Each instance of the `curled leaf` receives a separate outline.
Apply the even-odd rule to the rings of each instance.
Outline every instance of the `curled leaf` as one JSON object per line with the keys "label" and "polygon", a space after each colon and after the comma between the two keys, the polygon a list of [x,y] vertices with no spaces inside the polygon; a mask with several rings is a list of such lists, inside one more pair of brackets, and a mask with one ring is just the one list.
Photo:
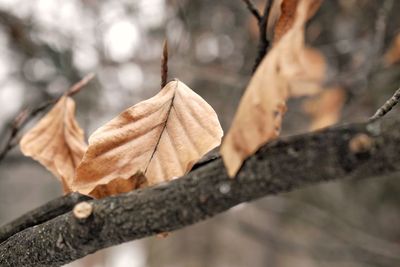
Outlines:
{"label": "curled leaf", "polygon": [[[280,15],[274,27],[274,43],[278,42],[292,27],[294,23],[297,10],[299,3],[303,0],[281,0],[277,1],[273,1],[280,4]],[[307,19],[313,17],[316,12],[319,8],[323,0],[312,0],[309,5],[307,12]]]}
{"label": "curled leaf", "polygon": [[186,174],[199,159],[210,150],[220,144],[223,133],[216,114],[210,105],[183,83],[179,81],[172,81],[167,84],[157,95],[128,109],[93,133],[89,140],[89,147],[78,169],[73,189],[87,195],[98,185],[106,185],[116,179],[128,180],[137,173],[141,173],[146,177],[148,185],[153,185]]}
{"label": "curled leaf", "polygon": [[313,94],[319,91],[320,85],[325,75],[325,62],[322,56],[318,51],[305,47],[304,40],[304,27],[309,16],[310,8],[314,7],[315,0],[300,0],[297,6],[295,19],[292,26],[286,33],[272,48],[261,63],[250,81],[233,120],[231,128],[225,138],[221,148],[221,154],[228,172],[231,177],[235,175],[246,158],[256,152],[258,148],[268,141],[277,137],[280,131],[283,116],[286,110],[286,101],[289,96],[297,96]]}
{"label": "curled leaf", "polygon": [[79,126],[75,118],[75,103],[73,99],[67,96],[63,96],[47,114],[30,130],[24,135],[20,142],[20,147],[23,154],[32,158],[38,161],[57,177],[61,180],[66,193],[70,191],[70,186],[75,175],[75,170],[82,158],[86,149],[83,130]]}

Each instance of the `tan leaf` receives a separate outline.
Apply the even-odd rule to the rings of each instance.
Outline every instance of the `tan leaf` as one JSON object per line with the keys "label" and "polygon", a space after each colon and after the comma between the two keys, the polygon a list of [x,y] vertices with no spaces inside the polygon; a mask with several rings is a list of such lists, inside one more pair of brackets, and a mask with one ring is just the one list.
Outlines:
{"label": "tan leaf", "polygon": [[106,184],[100,184],[95,187],[89,194],[93,197],[99,199],[105,197],[119,194],[126,193],[139,188],[146,187],[147,185],[146,177],[142,173],[138,173],[127,179],[117,178],[113,180]]}
{"label": "tan leaf", "polygon": [[[299,46],[296,50],[292,50],[286,57],[283,53],[282,66],[282,72],[287,77],[292,77],[288,79],[289,85],[290,97],[296,97],[307,96],[316,94],[321,91],[321,87],[320,83],[315,81],[320,81],[324,79],[326,71],[326,66],[325,59],[321,53],[317,50],[312,48]],[[281,46],[287,46],[291,49],[289,44],[285,44]],[[291,58],[292,54],[294,58]]]}
{"label": "tan leaf", "polygon": [[105,185],[116,179],[130,179],[135,173],[143,173],[147,179],[147,183],[151,185],[184,175],[190,170],[194,163],[210,150],[220,144],[223,133],[216,114],[210,105],[183,83],[179,81],[171,81],[157,95],[128,109],[99,129],[89,138],[89,147],[78,169],[73,189],[87,195],[98,185]]}
{"label": "tan leaf", "polygon": [[313,6],[314,0],[301,0],[297,8],[296,18],[293,25],[277,44],[276,43],[260,64],[252,78],[240,103],[230,130],[224,140],[221,150],[221,154],[230,176],[235,175],[246,158],[256,152],[258,148],[268,141],[275,138],[279,135],[282,119],[286,109],[286,101],[289,96],[296,96],[312,94],[318,91],[325,74],[325,62],[320,52],[304,47],[304,26],[308,18],[309,9]]}
{"label": "tan leaf", "polygon": [[[279,18],[275,24],[274,35],[274,43],[278,42],[288,31],[293,26],[298,5],[302,0],[281,0],[276,2],[281,6],[280,14]],[[307,14],[307,19],[313,17],[316,12],[319,8],[323,0],[312,0],[308,7]],[[277,11],[274,12],[277,13]]]}
{"label": "tan leaf", "polygon": [[388,50],[386,52],[384,56],[384,62],[386,66],[390,66],[399,62],[400,62],[400,33],[396,35],[396,36]]}
{"label": "tan leaf", "polygon": [[345,92],[342,88],[338,87],[333,88],[325,89],[318,95],[311,99],[307,99],[303,104],[303,110],[311,117],[312,121],[310,126],[310,130],[315,130],[330,126],[334,124],[339,120],[340,116],[346,97]]}
{"label": "tan leaf", "polygon": [[20,141],[20,147],[23,154],[29,156],[38,161],[57,177],[61,180],[65,192],[70,192],[69,188],[75,175],[75,170],[82,158],[86,147],[83,130],[79,126],[75,119],[75,103],[73,99],[67,96],[63,96],[48,113],[39,121],[37,125],[27,132]]}

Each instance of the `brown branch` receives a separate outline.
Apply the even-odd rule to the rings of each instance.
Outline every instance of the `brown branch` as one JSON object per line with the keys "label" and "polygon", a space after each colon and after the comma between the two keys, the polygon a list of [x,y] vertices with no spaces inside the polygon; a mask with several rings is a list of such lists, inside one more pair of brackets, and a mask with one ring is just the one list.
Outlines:
{"label": "brown branch", "polygon": [[263,14],[261,15],[251,0],[242,0],[246,5],[248,9],[254,16],[257,19],[259,31],[259,40],[257,56],[256,57],[252,72],[254,73],[258,66],[259,65],[266,54],[270,45],[270,41],[268,40],[267,33],[267,25],[270,12],[273,2],[272,0],[267,0],[264,9]]}
{"label": "brown branch", "polygon": [[86,86],[95,76],[95,74],[94,73],[90,73],[85,76],[78,82],[74,84],[74,85],[70,87],[66,93],[68,96],[72,96],[80,92],[80,90]]}
{"label": "brown branch", "polygon": [[263,14],[258,24],[259,30],[259,38],[258,51],[253,69],[253,74],[257,68],[266,54],[270,45],[270,40],[268,40],[267,33],[267,25],[270,12],[273,2],[272,0],[267,0],[267,1],[264,8]]}
{"label": "brown branch", "polygon": [[[4,147],[0,152],[0,163],[7,155],[12,149],[18,145],[19,141],[19,134],[22,129],[38,115],[57,102],[62,96],[60,96],[52,100],[48,101],[41,104],[37,107],[31,110],[27,109],[22,110],[16,117],[11,125],[10,129],[10,133],[5,143]],[[77,93],[85,86],[94,78],[94,74],[90,73],[81,80],[68,89],[65,94],[71,96]]]}
{"label": "brown branch", "polygon": [[260,22],[262,19],[262,17],[257,8],[251,0],[242,0],[246,5],[246,6],[250,12],[251,12],[258,22]]}
{"label": "brown branch", "polygon": [[161,60],[161,89],[165,87],[167,83],[168,77],[168,43],[166,39],[163,44],[163,52]]}
{"label": "brown branch", "polygon": [[[219,214],[238,204],[265,196],[285,192],[326,181],[349,178],[365,178],[388,175],[400,170],[400,156],[397,150],[400,144],[399,119],[391,121],[383,119],[372,124],[368,123],[354,124],[328,129],[322,131],[281,139],[268,144],[247,160],[235,179],[230,179],[227,175],[221,159],[212,160],[183,177],[161,185],[99,200],[87,201],[93,209],[89,217],[83,221],[75,217],[73,212],[68,212],[44,223],[17,233],[0,244],[0,266],[59,266],[73,261],[100,249],[133,240],[165,232],[173,231]],[[349,145],[353,139],[366,135],[371,138],[371,146],[367,149],[353,151]]]}
{"label": "brown branch", "polygon": [[56,102],[52,100],[50,101],[46,101],[30,111],[27,109],[22,110],[16,117],[16,118],[11,125],[9,137],[8,137],[4,147],[0,153],[0,163],[14,147],[18,145],[19,141],[18,135],[21,129],[27,124],[31,121],[39,114]]}
{"label": "brown branch", "polygon": [[391,111],[394,106],[397,105],[400,100],[400,88],[399,88],[390,99],[386,101],[384,105],[379,108],[376,112],[370,119],[370,121],[374,121],[377,120],[385,115],[390,111]]}
{"label": "brown branch", "polygon": [[77,193],[73,193],[68,195],[57,198],[45,204],[44,205],[25,214],[13,221],[7,224],[0,227],[0,243],[4,241],[8,238],[16,233],[21,231],[27,228],[37,225],[50,220],[58,216],[67,212],[71,211],[74,206],[78,203],[82,201],[91,199],[90,197]]}

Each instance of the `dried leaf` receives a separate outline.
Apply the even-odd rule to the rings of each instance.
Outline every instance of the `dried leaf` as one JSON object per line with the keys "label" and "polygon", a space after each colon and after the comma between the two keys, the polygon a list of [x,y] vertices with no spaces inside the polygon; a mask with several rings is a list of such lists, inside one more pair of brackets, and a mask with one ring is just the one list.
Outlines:
{"label": "dried leaf", "polygon": [[84,141],[84,135],[83,131],[79,126],[75,119],[75,103],[73,99],[64,95],[49,112],[46,116],[41,119],[36,126],[27,132],[20,141],[20,147],[23,154],[31,157],[38,161],[57,177],[61,180],[66,193],[70,191],[69,188],[75,175],[75,170],[82,158],[86,149],[86,145]]}
{"label": "dried leaf", "polygon": [[333,87],[335,88],[330,88],[323,91],[318,95],[311,99],[306,100],[303,104],[303,110],[313,119],[309,130],[315,130],[319,129],[335,124],[339,120],[340,116],[346,97],[345,92],[342,88],[338,87]]}
{"label": "dried leaf", "polygon": [[281,8],[283,0],[274,0],[272,3],[272,5],[269,14],[267,24],[267,29],[266,27],[267,32],[267,36],[268,40],[273,40],[275,28],[278,21],[281,16],[282,10],[281,12]]}
{"label": "dried leaf", "polygon": [[184,175],[190,170],[194,163],[210,150],[220,144],[223,133],[216,114],[210,105],[180,81],[171,81],[157,95],[126,110],[118,116],[97,130],[89,139],[89,147],[78,169],[73,189],[87,195],[98,185],[106,185],[116,179],[129,180],[134,174],[141,173],[146,176],[148,186]]}
{"label": "dried leaf", "polygon": [[387,51],[384,56],[384,62],[386,66],[390,66],[400,62],[400,33],[398,34],[397,34],[391,45]]}
{"label": "dried leaf", "polygon": [[[288,31],[293,26],[298,5],[302,0],[283,0],[277,2],[281,2],[281,6],[280,15],[275,25],[274,34],[274,43],[278,42]],[[319,8],[323,0],[312,0],[308,8],[307,13],[307,19],[313,17],[316,12]]]}
{"label": "dried leaf", "polygon": [[241,101],[230,130],[224,140],[221,150],[221,154],[230,176],[235,175],[246,158],[254,153],[263,144],[279,135],[282,118],[286,110],[286,101],[289,96],[297,96],[315,93],[319,89],[325,73],[325,61],[320,53],[304,46],[304,26],[308,18],[309,9],[313,6],[314,0],[301,0],[297,8],[296,18],[291,29],[273,47],[263,60],[252,78]]}
{"label": "dried leaf", "polygon": [[[321,91],[321,84],[315,81],[320,81],[324,79],[326,71],[326,66],[325,59],[319,51],[312,48],[297,46],[297,52],[294,48],[288,55],[283,54],[282,65],[283,66],[282,71],[286,77],[292,77],[288,80],[290,91],[290,97],[297,97],[315,95]],[[287,46],[289,51],[291,44],[284,44],[283,47]]]}
{"label": "dried leaf", "polygon": [[99,199],[107,196],[118,195],[116,194],[126,193],[139,188],[146,187],[147,185],[146,177],[142,173],[138,173],[127,179],[117,178],[113,180],[106,184],[101,184],[96,186],[89,194],[93,197]]}

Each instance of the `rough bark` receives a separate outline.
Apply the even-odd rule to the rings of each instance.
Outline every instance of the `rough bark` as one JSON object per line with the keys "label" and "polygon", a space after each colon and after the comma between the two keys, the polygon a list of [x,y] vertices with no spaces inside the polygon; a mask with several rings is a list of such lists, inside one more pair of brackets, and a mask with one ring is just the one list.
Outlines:
{"label": "rough bark", "polygon": [[27,228],[40,224],[56,217],[69,211],[78,203],[82,201],[91,199],[90,197],[77,193],[73,193],[66,196],[64,196],[55,199],[38,208],[31,211],[25,214],[13,221],[5,225],[0,228],[0,243],[16,233],[21,231]]}
{"label": "rough bark", "polygon": [[[253,200],[265,196],[289,191],[309,185],[331,180],[349,178],[366,178],[386,175],[399,170],[400,155],[397,150],[400,144],[399,119],[391,121],[386,119],[372,123],[354,124],[328,129],[322,131],[280,139],[261,148],[255,155],[248,159],[235,179],[228,178],[221,159],[217,158],[198,168],[184,177],[161,185],[99,200],[89,201],[94,207],[92,216],[83,221],[76,219],[71,211],[37,226],[29,228],[12,236],[0,245],[0,266],[59,266],[75,260],[103,248],[163,232],[173,231],[216,215],[240,203]],[[366,137],[371,139],[364,143]]]}

